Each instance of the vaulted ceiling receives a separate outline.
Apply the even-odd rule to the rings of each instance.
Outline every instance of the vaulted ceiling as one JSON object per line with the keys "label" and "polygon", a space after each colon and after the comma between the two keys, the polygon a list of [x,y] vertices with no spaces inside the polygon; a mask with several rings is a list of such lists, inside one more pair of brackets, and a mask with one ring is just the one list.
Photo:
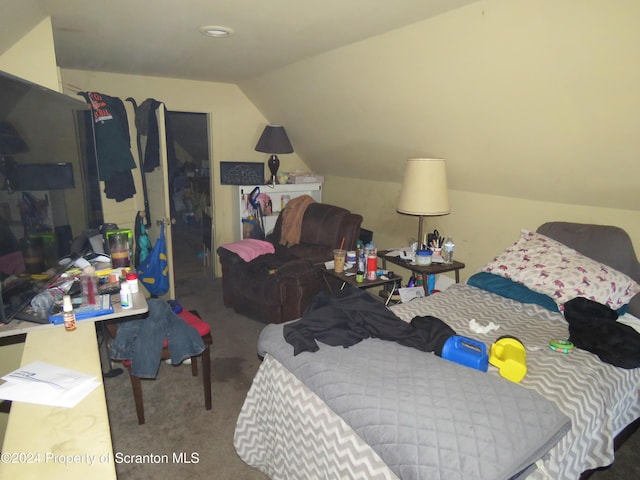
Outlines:
{"label": "vaulted ceiling", "polygon": [[[446,157],[451,189],[543,201],[630,210],[640,210],[636,181],[640,176],[640,88],[640,28],[640,3],[636,0],[474,0],[327,0],[319,3],[294,0],[184,0],[112,0],[99,6],[82,0],[1,0],[0,53],[46,16],[51,16],[58,65],[66,68],[236,83],[270,122],[285,125],[299,157],[318,173],[400,183],[403,163],[408,156]],[[205,38],[197,31],[203,24],[231,27],[235,35],[220,39]]]}
{"label": "vaulted ceiling", "polygon": [[[0,0],[0,10],[5,19],[0,34],[0,53],[45,17],[51,16],[58,64],[64,68],[235,83],[308,57],[472,3],[477,0],[328,0],[319,1],[275,0],[264,1],[252,0],[111,0],[99,3],[83,0]],[[198,32],[201,26],[221,26],[231,28],[235,33],[228,38],[209,39]]]}

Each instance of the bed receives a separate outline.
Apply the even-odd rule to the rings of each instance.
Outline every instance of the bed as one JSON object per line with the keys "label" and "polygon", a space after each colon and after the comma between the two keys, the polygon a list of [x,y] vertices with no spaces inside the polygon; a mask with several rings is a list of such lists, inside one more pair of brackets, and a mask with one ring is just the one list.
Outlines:
{"label": "bed", "polygon": [[[561,310],[569,297],[584,296],[617,312],[624,323],[633,325],[640,315],[640,268],[628,234],[616,227],[550,221],[533,232],[523,231],[518,241],[486,265],[465,284],[455,284],[438,294],[390,307],[391,313],[408,323],[417,317],[437,317],[457,332],[489,345],[502,335],[516,336],[526,347],[527,374],[518,385],[503,378],[492,365],[485,373],[391,341],[371,337],[346,348],[318,343],[318,351],[295,354],[292,346],[283,339],[283,325],[268,325],[261,334],[258,349],[264,359],[252,383],[237,422],[233,444],[242,460],[273,478],[449,479],[477,478],[578,479],[583,472],[614,462],[614,438],[640,418],[640,368],[622,368],[600,359],[599,354],[577,348],[569,354],[550,350],[549,339],[569,339],[569,327]],[[492,322],[500,329],[481,334],[472,325],[487,326]],[[560,252],[557,261],[548,260],[549,251]],[[533,268],[536,280],[524,265],[523,261]]]}

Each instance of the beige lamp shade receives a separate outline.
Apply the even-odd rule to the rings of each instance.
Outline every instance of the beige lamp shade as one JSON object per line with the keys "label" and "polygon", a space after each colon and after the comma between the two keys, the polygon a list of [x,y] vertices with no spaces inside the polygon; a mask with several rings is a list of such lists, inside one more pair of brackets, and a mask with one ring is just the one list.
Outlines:
{"label": "beige lamp shade", "polygon": [[406,161],[403,183],[397,208],[398,212],[412,215],[429,216],[444,215],[450,213],[445,162],[443,159],[411,158]]}

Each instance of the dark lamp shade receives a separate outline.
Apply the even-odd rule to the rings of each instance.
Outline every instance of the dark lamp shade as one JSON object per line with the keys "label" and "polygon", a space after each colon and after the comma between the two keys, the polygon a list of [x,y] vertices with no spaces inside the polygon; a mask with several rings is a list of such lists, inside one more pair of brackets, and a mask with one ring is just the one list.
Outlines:
{"label": "dark lamp shade", "polygon": [[255,148],[256,151],[273,154],[282,154],[293,153],[293,148],[290,142],[284,127],[275,125],[267,125],[265,128]]}

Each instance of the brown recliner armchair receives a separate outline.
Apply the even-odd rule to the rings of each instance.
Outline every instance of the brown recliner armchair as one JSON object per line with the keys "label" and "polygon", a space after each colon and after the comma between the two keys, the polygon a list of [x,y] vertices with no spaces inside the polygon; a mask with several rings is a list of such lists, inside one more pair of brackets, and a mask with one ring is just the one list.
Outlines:
{"label": "brown recliner armchair", "polygon": [[301,221],[299,243],[290,246],[280,244],[282,229],[282,214],[278,218],[273,231],[266,239],[275,246],[275,253],[262,255],[250,261],[246,262],[238,255],[222,247],[216,249],[221,263],[223,279],[223,298],[225,306],[231,307],[237,312],[265,323],[280,323],[299,318],[317,293],[328,288],[318,264],[333,259],[333,249],[339,248],[344,237],[344,249],[353,249],[359,237],[362,216],[336,206],[318,203],[313,203],[307,206]]}

